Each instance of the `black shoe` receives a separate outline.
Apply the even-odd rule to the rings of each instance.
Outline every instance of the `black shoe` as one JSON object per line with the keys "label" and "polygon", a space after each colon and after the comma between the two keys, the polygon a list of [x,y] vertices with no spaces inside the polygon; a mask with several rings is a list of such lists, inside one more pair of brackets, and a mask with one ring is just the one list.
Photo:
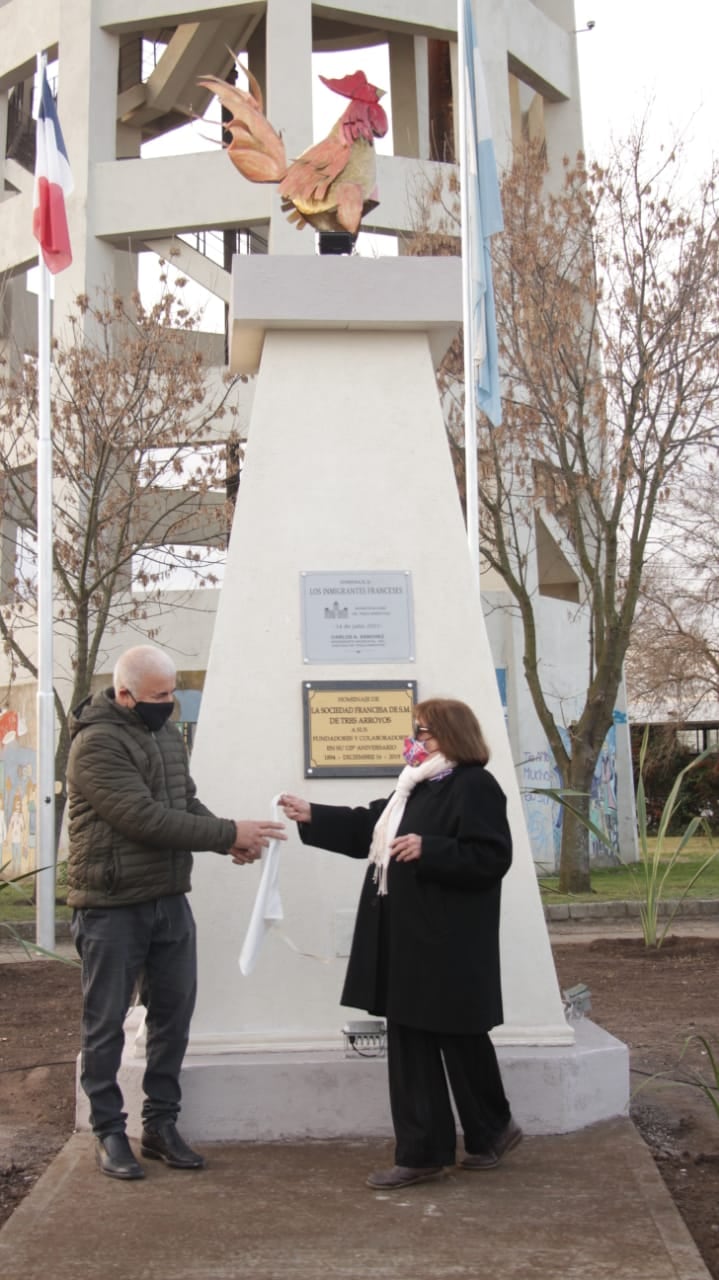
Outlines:
{"label": "black shoe", "polygon": [[516,1147],[521,1142],[523,1135],[522,1131],[515,1121],[511,1119],[504,1130],[494,1139],[493,1146],[486,1151],[474,1154],[466,1153],[464,1158],[460,1162],[460,1167],[467,1170],[485,1170],[495,1168],[506,1154]]}
{"label": "black shoe", "polygon": [[184,1169],[202,1169],[205,1164],[204,1157],[190,1148],[180,1136],[173,1121],[163,1122],[156,1130],[143,1130],[141,1146],[141,1153],[148,1158],[163,1160],[169,1167]]}
{"label": "black shoe", "polygon": [[370,1173],[366,1180],[366,1184],[374,1189],[389,1190],[399,1189],[422,1182],[438,1178],[444,1173],[443,1166],[417,1167],[394,1166],[387,1170],[380,1170]]}
{"label": "black shoe", "polygon": [[103,1173],[114,1178],[129,1180],[141,1179],[145,1177],[145,1173],[142,1167],[135,1158],[125,1133],[111,1133],[103,1137],[98,1137],[96,1145],[96,1156],[98,1165]]}

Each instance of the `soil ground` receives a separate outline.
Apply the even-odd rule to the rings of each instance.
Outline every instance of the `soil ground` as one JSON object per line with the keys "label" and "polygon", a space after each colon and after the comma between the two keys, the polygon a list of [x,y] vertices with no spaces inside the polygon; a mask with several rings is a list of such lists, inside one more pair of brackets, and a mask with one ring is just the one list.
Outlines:
{"label": "soil ground", "polygon": [[[687,1038],[700,1033],[719,1051],[719,937],[671,937],[659,952],[647,953],[640,938],[601,938],[588,941],[554,942],[553,950],[562,989],[584,982],[591,990],[592,1018],[631,1047],[633,1116],[714,1280],[719,1280],[719,1115],[692,1078],[696,1074],[708,1084],[716,1084],[708,1057],[697,1042],[681,1057]],[[5,1221],[72,1133],[74,1114],[74,1065],[79,1046],[79,971],[58,962],[37,960],[30,963],[0,964],[0,1224]]]}

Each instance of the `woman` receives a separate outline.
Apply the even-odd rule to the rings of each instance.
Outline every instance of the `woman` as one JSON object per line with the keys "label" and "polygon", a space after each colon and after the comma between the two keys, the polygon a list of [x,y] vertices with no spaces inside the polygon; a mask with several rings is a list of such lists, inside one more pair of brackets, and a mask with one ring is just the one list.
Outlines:
{"label": "woman", "polygon": [[499,953],[500,881],[511,865],[511,841],[504,793],[485,767],[489,754],[475,715],[463,701],[431,698],[417,705],[414,738],[405,740],[405,767],[392,797],[355,809],[309,803],[294,795],[279,798],[287,817],[297,822],[304,843],[359,858],[369,856],[370,863],[361,896],[341,1004],[386,1017],[390,1098],[396,1143],[394,1167],[369,1174],[368,1186],[391,1190],[434,1178],[455,1161],[456,1129],[445,1076],[446,1071],[464,1134],[465,1154],[462,1169],[490,1169],[521,1140],[521,1129],[512,1121],[489,1031],[503,1021]]}

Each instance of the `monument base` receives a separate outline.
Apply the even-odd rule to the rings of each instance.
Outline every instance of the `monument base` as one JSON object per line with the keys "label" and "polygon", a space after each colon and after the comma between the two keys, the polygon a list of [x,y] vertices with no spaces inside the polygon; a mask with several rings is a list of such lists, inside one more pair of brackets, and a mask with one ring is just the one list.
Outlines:
{"label": "monument base", "polygon": [[[251,1052],[187,1056],[182,1074],[183,1104],[180,1130],[188,1141],[264,1141],[392,1136],[387,1083],[386,1058],[345,1057],[341,1046],[335,1051]],[[575,1021],[575,1044],[548,1047],[500,1045],[497,1050],[504,1082],[516,1120],[529,1135],[568,1133],[627,1113],[629,1098],[629,1056],[627,1046],[586,1018]],[[127,1045],[119,1077],[128,1116],[128,1133],[136,1137],[140,1135],[144,1059],[135,1055],[133,1026],[128,1026]],[[89,1129],[89,1110],[78,1080],[76,1129]],[[137,1013],[127,1021],[136,1023]]]}

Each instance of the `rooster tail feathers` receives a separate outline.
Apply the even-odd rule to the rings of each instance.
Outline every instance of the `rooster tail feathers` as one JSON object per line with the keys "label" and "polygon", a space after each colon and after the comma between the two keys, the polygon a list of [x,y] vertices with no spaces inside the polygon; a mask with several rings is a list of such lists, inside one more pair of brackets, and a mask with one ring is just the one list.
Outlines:
{"label": "rooster tail feathers", "polygon": [[241,71],[246,78],[249,86],[249,90],[257,105],[258,110],[263,113],[264,111],[263,97],[260,85],[249,69],[249,67],[245,67],[238,57],[229,46],[226,46],[232,58],[237,71]]}
{"label": "rooster tail feathers", "polygon": [[214,93],[232,117],[223,127],[231,136],[231,141],[227,146],[228,155],[239,172],[249,180],[259,182],[280,182],[287,172],[287,160],[283,142],[264,115],[262,109],[262,95],[256,80],[249,71],[238,63],[247,77],[251,92],[230,85],[214,76],[198,77],[198,84]]}

